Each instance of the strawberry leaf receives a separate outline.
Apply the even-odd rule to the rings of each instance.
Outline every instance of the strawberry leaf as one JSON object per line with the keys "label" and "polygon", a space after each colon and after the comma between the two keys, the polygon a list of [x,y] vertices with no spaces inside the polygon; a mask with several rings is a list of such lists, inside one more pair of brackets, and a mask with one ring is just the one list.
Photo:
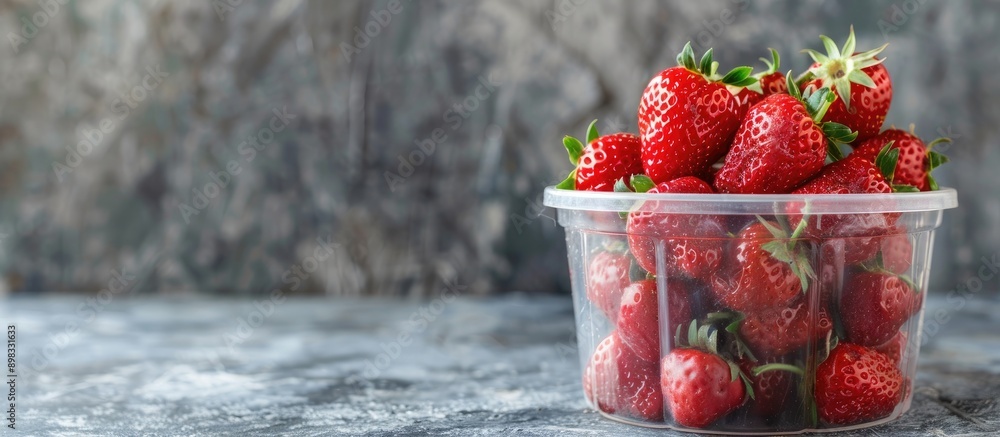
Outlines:
{"label": "strawberry leaf", "polygon": [[844,159],[844,155],[838,143],[834,141],[828,139],[827,144],[827,157],[831,163],[839,161]]}
{"label": "strawberry leaf", "polygon": [[599,134],[596,125],[597,125],[597,121],[595,118],[589,126],[587,132],[587,144],[589,144],[596,140],[599,136]]}
{"label": "strawberry leaf", "polygon": [[896,166],[898,160],[899,150],[892,147],[894,141],[890,141],[880,150],[875,160],[875,164],[886,180],[891,184],[894,178],[894,174]]}
{"label": "strawberry leaf", "polygon": [[851,143],[856,139],[858,134],[856,131],[852,131],[850,127],[836,122],[826,122],[822,124],[822,130],[828,139],[841,143]]}
{"label": "strawberry leaf", "polygon": [[949,162],[949,158],[941,153],[932,150],[928,152],[928,161],[929,163],[928,167],[928,171],[934,170],[936,168],[948,162]]}
{"label": "strawberry leaf", "polygon": [[892,184],[891,187],[894,192],[919,192],[920,190],[916,187],[911,185],[901,184]]}
{"label": "strawberry leaf", "polygon": [[725,84],[740,87],[745,87],[757,82],[757,78],[751,76],[752,72],[752,67],[746,66],[741,66],[733,69],[719,81]]}
{"label": "strawberry leaf", "polygon": [[793,373],[799,376],[804,376],[805,372],[802,368],[791,364],[781,363],[775,362],[762,365],[751,369],[751,373],[755,376],[760,376],[762,373],[770,371],[785,371]]}
{"label": "strawberry leaf", "polygon": [[873,80],[868,74],[861,70],[852,70],[848,75],[848,81],[859,84],[869,88],[875,88],[876,86]]}
{"label": "strawberry leaf", "polygon": [[712,63],[713,65],[712,55],[713,49],[709,48],[704,54],[700,62],[700,71],[704,74],[711,74],[712,70]]}
{"label": "strawberry leaf", "polygon": [[566,135],[563,139],[563,144],[567,151],[569,158],[570,162],[575,166],[577,166],[580,158],[583,153],[584,146],[579,140],[574,137]]}
{"label": "strawberry leaf", "polygon": [[560,189],[571,190],[575,190],[576,186],[575,187],[576,172],[575,168],[569,175],[569,176],[557,185],[556,184],[556,188]]}
{"label": "strawberry leaf", "polygon": [[758,58],[767,66],[767,70],[761,73],[761,77],[771,74],[775,73],[780,66],[780,57],[777,51],[773,48],[769,48],[771,56],[771,60],[770,61],[764,58]]}
{"label": "strawberry leaf", "polygon": [[684,46],[681,53],[677,57],[677,61],[678,65],[682,66],[690,70],[696,71],[698,70],[698,66],[695,61],[695,57],[690,41]]}
{"label": "strawberry leaf", "polygon": [[640,174],[631,176],[630,183],[635,192],[640,193],[645,193],[655,187],[655,183],[648,176]]}
{"label": "strawberry leaf", "polygon": [[791,69],[786,74],[786,85],[788,89],[789,94],[793,97],[799,100],[803,99],[801,91],[795,81]]}
{"label": "strawberry leaf", "polygon": [[633,192],[626,183],[624,177],[618,179],[615,183],[613,189],[614,192],[620,192],[618,193],[627,192]]}
{"label": "strawberry leaf", "polygon": [[791,264],[793,263],[793,257],[791,251],[789,250],[788,243],[783,241],[773,240],[775,241],[770,241],[761,245],[761,249],[769,253],[774,259]]}

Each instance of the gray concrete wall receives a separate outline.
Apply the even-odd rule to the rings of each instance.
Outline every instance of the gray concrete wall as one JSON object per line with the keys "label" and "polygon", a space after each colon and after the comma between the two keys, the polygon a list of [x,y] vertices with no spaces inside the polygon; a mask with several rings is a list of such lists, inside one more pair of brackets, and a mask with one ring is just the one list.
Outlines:
{"label": "gray concrete wall", "polygon": [[[57,2],[11,1],[0,3],[0,27],[9,45],[0,48],[0,257],[1,291],[96,290],[122,270],[125,282],[144,292],[264,293],[283,279],[300,278],[300,291],[333,294],[427,295],[440,291],[445,283],[460,284],[473,293],[568,290],[562,233],[538,206],[540,190],[569,170],[559,140],[564,133],[580,134],[591,119],[600,118],[604,130],[635,130],[638,97],[650,75],[671,64],[678,49],[690,39],[701,49],[712,45],[721,64],[754,63],[771,46],[782,52],[784,69],[804,70],[809,60],[797,50],[821,47],[817,35],[824,32],[840,42],[854,23],[861,49],[891,42],[886,54],[896,93],[888,121],[930,138],[943,131],[956,139],[938,179],[960,190],[962,209],[950,211],[937,240],[933,287],[945,291],[977,275],[982,260],[1000,251],[1000,154],[997,149],[1000,88],[993,76],[999,70],[1000,6],[997,2],[889,1],[548,1],[403,1],[397,14],[387,10],[390,2],[318,1],[139,1],[106,0]],[[333,252],[314,273],[296,272],[320,246],[316,238],[328,239]],[[227,165],[238,171],[223,189],[196,196]],[[94,144],[78,160],[66,151],[85,141]],[[270,124],[275,110],[290,113],[287,126]],[[270,144],[242,144],[250,134],[268,139]],[[353,41],[367,25],[375,37]],[[986,280],[986,288],[998,288],[998,280]]]}

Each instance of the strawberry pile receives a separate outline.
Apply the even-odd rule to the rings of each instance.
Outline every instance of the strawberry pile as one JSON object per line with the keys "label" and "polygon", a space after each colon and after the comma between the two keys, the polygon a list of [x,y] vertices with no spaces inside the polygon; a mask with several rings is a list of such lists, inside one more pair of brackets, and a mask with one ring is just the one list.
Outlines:
{"label": "strawberry pile", "polygon": [[[810,215],[808,203],[794,204],[769,216],[670,214],[655,197],[609,219],[619,220],[625,236],[603,235],[607,243],[586,256],[585,288],[589,302],[614,328],[598,346],[584,370],[584,392],[592,405],[604,412],[643,421],[662,422],[690,428],[730,430],[747,426],[836,427],[874,421],[891,415],[908,395],[911,382],[905,378],[908,326],[922,306],[924,292],[910,277],[914,248],[899,212]],[[827,54],[804,49],[814,62],[804,74],[781,73],[779,55],[772,48],[766,71],[754,75],[750,67],[738,67],[721,75],[710,49],[697,61],[689,42],[677,57],[678,64],[654,76],[640,97],[637,134],[619,133],[601,136],[592,122],[585,142],[568,136],[563,143],[575,168],[557,188],[593,191],[711,194],[868,194],[938,190],[930,171],[948,160],[932,148],[947,138],[925,143],[911,131],[882,128],[893,96],[892,83],[880,55],[887,46],[856,53],[853,28],[842,48],[822,35]]]}

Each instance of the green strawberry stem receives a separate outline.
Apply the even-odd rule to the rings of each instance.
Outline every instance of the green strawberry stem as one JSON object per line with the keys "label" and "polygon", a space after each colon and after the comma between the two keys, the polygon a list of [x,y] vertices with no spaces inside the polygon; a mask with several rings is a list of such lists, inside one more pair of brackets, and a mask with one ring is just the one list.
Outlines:
{"label": "green strawberry stem", "polygon": [[765,372],[772,371],[785,371],[793,373],[800,376],[804,376],[804,370],[797,366],[784,363],[771,363],[753,368],[752,372],[754,376],[758,376]]}

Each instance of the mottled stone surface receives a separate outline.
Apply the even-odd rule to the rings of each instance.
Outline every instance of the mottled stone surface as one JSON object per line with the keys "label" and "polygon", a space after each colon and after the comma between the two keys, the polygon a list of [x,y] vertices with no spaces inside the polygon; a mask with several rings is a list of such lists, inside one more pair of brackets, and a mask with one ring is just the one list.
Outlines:
{"label": "mottled stone surface", "polygon": [[[288,270],[314,250],[314,239],[330,235],[341,247],[297,292],[338,295],[435,295],[447,281],[459,281],[478,294],[507,290],[568,290],[562,236],[549,211],[539,210],[541,188],[559,180],[569,169],[558,141],[565,132],[580,135],[590,119],[601,118],[601,129],[634,131],[639,94],[650,76],[671,63],[684,42],[692,39],[700,50],[713,45],[722,64],[753,63],[771,46],[783,53],[783,69],[803,70],[808,63],[800,48],[819,48],[819,32],[842,40],[853,22],[862,48],[891,42],[886,59],[897,91],[888,123],[915,128],[924,137],[950,133],[957,141],[947,152],[955,162],[941,171],[941,182],[958,187],[963,208],[949,213],[936,248],[934,286],[946,291],[976,276],[983,257],[1000,251],[1000,178],[996,178],[1000,88],[992,78],[1000,68],[995,46],[1000,34],[1000,5],[994,2],[892,1],[643,1],[561,0],[403,1],[399,13],[387,12],[388,1],[242,1],[230,9],[225,1],[70,1],[66,4],[16,0],[0,3],[0,28],[7,44],[0,49],[0,282],[0,293],[50,290],[97,291],[117,269],[141,270],[140,292],[266,293]],[[296,117],[252,156],[242,141],[268,127],[275,108]],[[200,194],[231,161],[240,171],[222,189]],[[439,145],[417,147],[438,129]],[[375,36],[366,42],[357,35],[367,27]]]}
{"label": "mottled stone surface", "polygon": [[[425,302],[290,300],[280,304],[261,319],[251,301],[188,299],[115,299],[88,323],[76,311],[83,299],[68,297],[0,300],[0,325],[17,324],[20,371],[17,422],[21,435],[71,434],[132,435],[446,435],[674,435],[669,431],[638,428],[607,420],[584,405],[574,336],[573,310],[569,299],[515,294],[506,297]],[[896,422],[843,435],[994,435],[1000,428],[997,403],[1000,399],[1000,300],[976,297],[959,310],[954,302],[930,298],[924,328],[928,342],[921,352],[912,410]],[[81,325],[80,333],[63,341],[59,339],[69,321]],[[394,344],[403,332],[411,335],[396,352]],[[46,358],[38,352],[47,347],[57,351]]]}

